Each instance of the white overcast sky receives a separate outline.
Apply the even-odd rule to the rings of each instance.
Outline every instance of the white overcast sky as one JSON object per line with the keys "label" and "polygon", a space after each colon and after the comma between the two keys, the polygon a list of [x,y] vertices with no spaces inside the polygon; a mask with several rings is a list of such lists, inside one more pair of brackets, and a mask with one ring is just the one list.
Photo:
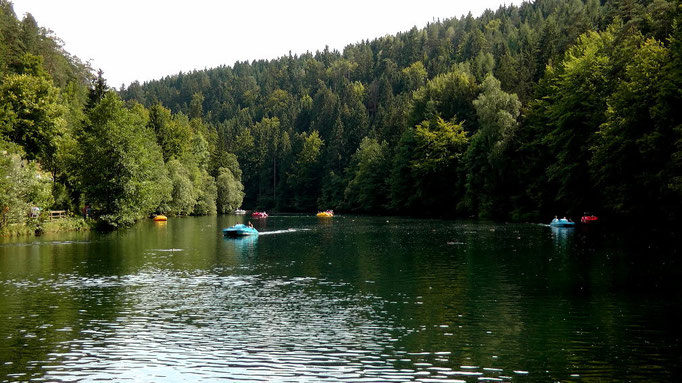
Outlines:
{"label": "white overcast sky", "polygon": [[502,4],[520,4],[520,1],[482,0],[391,0],[349,0],[337,1],[313,0],[242,0],[238,1],[196,0],[110,0],[14,0],[14,9],[20,19],[28,12],[34,16],[40,26],[52,30],[64,41],[66,50],[84,61],[90,60],[93,68],[103,70],[109,85],[117,87],[137,80],[142,82],[178,73],[224,65],[232,65],[237,61],[278,58],[289,53],[296,54],[321,50],[327,45],[333,49],[342,50],[346,45],[423,26],[434,20],[464,15],[470,11],[476,17],[487,8],[495,10]]}

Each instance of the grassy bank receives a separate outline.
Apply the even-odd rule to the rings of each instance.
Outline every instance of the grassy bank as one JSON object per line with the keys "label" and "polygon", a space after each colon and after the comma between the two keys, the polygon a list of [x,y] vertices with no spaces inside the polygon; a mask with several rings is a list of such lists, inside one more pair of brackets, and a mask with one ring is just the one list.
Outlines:
{"label": "grassy bank", "polygon": [[95,221],[90,220],[86,220],[80,217],[68,217],[49,221],[36,221],[19,224],[10,224],[0,229],[0,236],[5,237],[25,236],[64,232],[81,231],[85,231],[93,229],[95,226]]}

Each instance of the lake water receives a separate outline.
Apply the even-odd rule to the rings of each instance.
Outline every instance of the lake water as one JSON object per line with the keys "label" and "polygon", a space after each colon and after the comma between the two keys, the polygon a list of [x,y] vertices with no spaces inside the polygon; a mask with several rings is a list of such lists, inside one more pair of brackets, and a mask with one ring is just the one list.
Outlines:
{"label": "lake water", "polygon": [[540,225],[340,216],[328,219],[304,216],[275,216],[253,222],[262,233],[258,238],[225,239],[220,230],[245,219],[234,216],[171,219],[166,223],[142,222],[130,229],[111,233],[77,233],[0,241],[0,381],[234,381],[347,382],[624,381],[676,381],[682,369],[682,269],[675,237],[624,235],[592,229],[555,229]]}

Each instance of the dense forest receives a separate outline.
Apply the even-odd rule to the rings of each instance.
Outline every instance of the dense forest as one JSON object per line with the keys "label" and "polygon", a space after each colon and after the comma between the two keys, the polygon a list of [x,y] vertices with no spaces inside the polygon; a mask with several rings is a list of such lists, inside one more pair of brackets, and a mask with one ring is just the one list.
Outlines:
{"label": "dense forest", "polygon": [[133,83],[113,93],[102,77],[61,49],[59,41],[29,16],[17,21],[9,2],[0,0],[0,76],[0,136],[4,150],[0,172],[43,174],[52,182],[25,182],[0,180],[0,189],[16,190],[16,197],[2,195],[3,223],[22,199],[27,204],[77,209],[88,203],[102,219],[115,225],[126,224],[154,211],[175,214],[209,214],[238,207],[243,199],[244,207],[306,212],[329,208],[349,212],[547,221],[556,214],[576,217],[588,209],[606,217],[676,220],[682,212],[682,5],[679,0],[539,0],[431,23],[423,28],[349,45],[341,52],[332,49],[179,74],[142,84]]}
{"label": "dense forest", "polygon": [[642,216],[669,219],[679,218],[682,206],[682,120],[679,107],[682,103],[682,56],[680,2],[661,0],[539,0],[485,12],[479,17],[465,16],[432,23],[423,28],[347,46],[342,52],[325,50],[266,61],[238,62],[231,66],[179,74],[143,84],[134,83],[121,91],[122,97],[149,106],[160,103],[177,113],[194,114],[201,105],[203,119],[216,130],[218,150],[235,153],[244,172],[245,206],[306,211],[329,208],[355,212],[490,217],[500,219],[546,219],[556,214],[577,216],[587,209],[612,217]]}
{"label": "dense forest", "polygon": [[88,65],[64,51],[60,40],[50,31],[39,27],[30,13],[18,20],[9,1],[0,0],[0,206],[0,233],[12,234],[11,226],[39,225],[48,209],[67,210],[77,215],[86,212],[100,222],[110,226],[128,225],[143,217],[156,213],[175,215],[202,215],[231,211],[241,205],[243,196],[240,167],[234,154],[216,151],[218,138],[215,130],[203,122],[200,110],[188,113],[173,113],[158,103],[147,108],[134,101],[124,102],[116,92],[108,87],[102,73],[95,74]]}

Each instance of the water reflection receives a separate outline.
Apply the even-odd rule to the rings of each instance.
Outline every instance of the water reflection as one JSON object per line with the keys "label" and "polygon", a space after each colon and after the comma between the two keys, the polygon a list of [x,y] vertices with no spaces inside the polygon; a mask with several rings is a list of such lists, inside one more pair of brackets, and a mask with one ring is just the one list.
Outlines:
{"label": "water reflection", "polygon": [[221,229],[244,221],[242,216],[171,219],[163,227],[147,221],[128,230],[102,235],[40,239],[37,244],[0,246],[0,362],[0,376],[6,380],[211,381],[221,380],[362,381],[547,381],[587,379],[612,381],[641,380],[671,381],[680,364],[679,296],[662,296],[655,286],[636,294],[620,286],[642,286],[656,275],[655,284],[679,289],[679,279],[672,278],[680,266],[658,248],[655,253],[629,253],[618,239],[596,240],[586,233],[527,225],[348,217],[335,218],[333,225],[322,224],[314,217],[271,217],[259,223],[262,236],[237,239],[224,239]]}
{"label": "water reflection", "polygon": [[318,225],[330,227],[331,226],[334,224],[334,220],[338,220],[343,218],[336,216],[338,217],[317,217],[316,216]]}
{"label": "water reflection", "polygon": [[572,239],[575,232],[575,227],[559,227],[551,226],[552,236],[554,240],[555,246],[560,247],[565,247],[569,244]]}
{"label": "water reflection", "polygon": [[231,246],[235,249],[236,252],[242,255],[254,255],[259,236],[255,235],[247,236],[235,238],[224,237],[224,241],[228,247]]}

